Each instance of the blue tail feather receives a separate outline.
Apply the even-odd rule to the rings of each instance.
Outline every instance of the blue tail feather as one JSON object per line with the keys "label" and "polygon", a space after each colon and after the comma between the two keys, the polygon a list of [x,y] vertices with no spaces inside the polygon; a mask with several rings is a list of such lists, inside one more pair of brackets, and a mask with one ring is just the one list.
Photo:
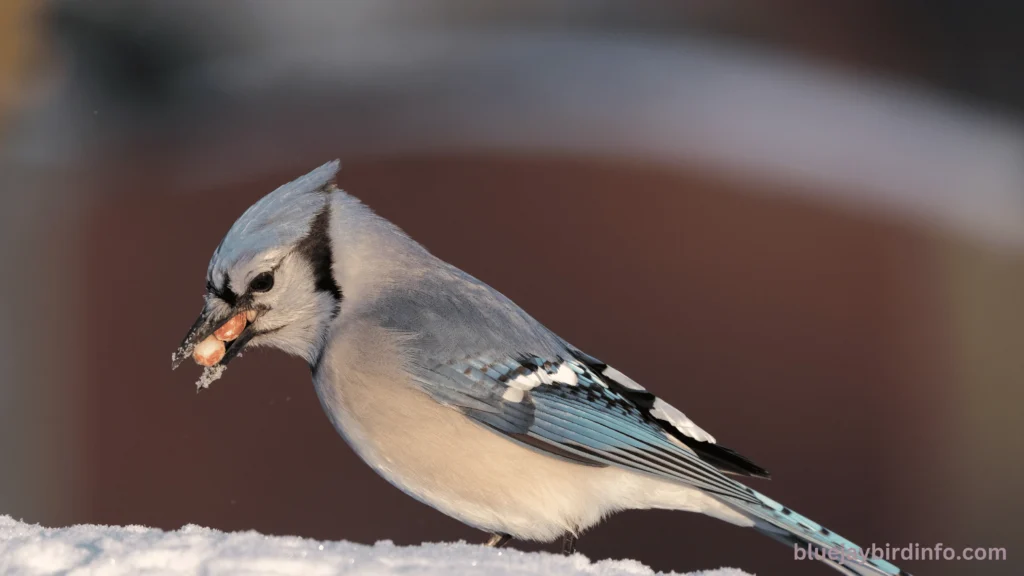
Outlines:
{"label": "blue tail feather", "polygon": [[[910,576],[908,573],[881,558],[872,558],[861,548],[851,541],[757,492],[750,489],[751,494],[762,503],[762,506],[722,499],[732,507],[755,521],[755,529],[780,542],[818,552],[813,557],[822,560],[841,573],[851,576]],[[829,551],[834,551],[830,558]]]}

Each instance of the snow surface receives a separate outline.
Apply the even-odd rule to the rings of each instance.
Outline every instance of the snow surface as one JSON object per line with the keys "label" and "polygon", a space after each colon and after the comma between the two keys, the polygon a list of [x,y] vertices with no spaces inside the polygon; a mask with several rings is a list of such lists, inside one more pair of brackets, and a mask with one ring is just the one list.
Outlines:
{"label": "snow surface", "polygon": [[[170,532],[138,526],[116,527],[85,525],[53,529],[19,522],[8,516],[0,516],[0,575],[65,574],[69,576],[138,574],[149,575],[167,574],[309,576],[342,574],[423,576],[446,575],[549,575],[636,576],[654,574],[652,570],[637,561],[627,560],[591,562],[580,554],[569,557],[544,553],[529,553],[508,549],[499,550],[463,543],[399,547],[386,540],[370,546],[346,542],[318,541],[288,536],[266,536],[255,532],[227,533],[192,525]],[[695,573],[691,576],[749,576],[733,568]]]}

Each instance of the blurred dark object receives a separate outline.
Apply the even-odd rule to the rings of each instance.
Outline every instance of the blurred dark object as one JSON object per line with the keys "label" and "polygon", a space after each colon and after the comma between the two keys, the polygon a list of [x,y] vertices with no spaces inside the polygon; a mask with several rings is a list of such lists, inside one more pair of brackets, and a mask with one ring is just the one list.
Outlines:
{"label": "blurred dark object", "polygon": [[322,44],[322,34],[347,34],[363,25],[416,29],[422,27],[456,31],[560,30],[566,33],[627,34],[652,38],[692,37],[725,38],[766,50],[780,50],[864,72],[903,77],[970,101],[1024,112],[1024,79],[1015,70],[1024,58],[1024,37],[1018,28],[1024,19],[1024,5],[990,0],[975,2],[904,0],[838,0],[827,4],[810,0],[731,0],[726,2],[655,0],[638,5],[629,2],[564,0],[552,2],[468,2],[464,0],[425,0],[414,12],[395,0],[347,2],[344,9],[311,2],[294,3],[289,16],[281,19],[283,8],[268,0],[226,0],[212,8],[197,0],[86,3],[67,0],[48,3],[49,32],[76,64],[86,84],[133,105],[187,103],[216,93],[197,93],[189,73],[214,59],[255,57],[285,38],[289,49]]}
{"label": "blurred dark object", "polygon": [[978,2],[961,2],[954,0],[940,0],[936,2],[916,0],[909,3],[913,8],[914,16],[925,22],[925,44],[928,48],[930,62],[934,62],[927,74],[933,75],[939,86],[973,100],[1013,109],[1019,113],[1024,109],[1024,76],[1013,71],[1024,58],[1024,36],[1021,32],[1021,24],[1024,20],[1024,7],[1021,3],[986,0]]}

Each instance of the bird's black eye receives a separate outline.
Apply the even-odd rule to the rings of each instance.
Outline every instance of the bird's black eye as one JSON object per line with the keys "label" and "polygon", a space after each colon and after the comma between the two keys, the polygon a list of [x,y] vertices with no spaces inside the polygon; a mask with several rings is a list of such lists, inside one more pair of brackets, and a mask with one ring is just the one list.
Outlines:
{"label": "bird's black eye", "polygon": [[250,282],[249,289],[252,292],[260,293],[267,292],[273,288],[274,284],[274,275],[270,272],[263,272],[258,275]]}

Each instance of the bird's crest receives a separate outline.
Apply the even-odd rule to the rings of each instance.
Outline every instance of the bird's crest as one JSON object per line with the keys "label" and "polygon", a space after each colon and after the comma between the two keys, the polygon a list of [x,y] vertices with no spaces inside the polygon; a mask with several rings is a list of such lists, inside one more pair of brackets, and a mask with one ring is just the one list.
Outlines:
{"label": "bird's crest", "polygon": [[241,259],[270,251],[275,247],[285,248],[294,244],[308,234],[311,223],[324,208],[328,200],[328,195],[336,190],[333,183],[340,166],[339,160],[333,160],[317,168],[305,175],[274,190],[252,205],[232,226],[214,253],[208,269],[208,278],[217,278]]}

